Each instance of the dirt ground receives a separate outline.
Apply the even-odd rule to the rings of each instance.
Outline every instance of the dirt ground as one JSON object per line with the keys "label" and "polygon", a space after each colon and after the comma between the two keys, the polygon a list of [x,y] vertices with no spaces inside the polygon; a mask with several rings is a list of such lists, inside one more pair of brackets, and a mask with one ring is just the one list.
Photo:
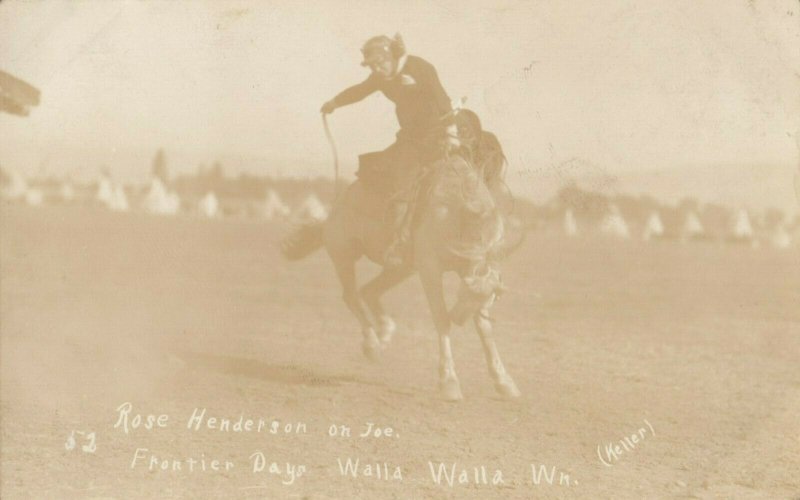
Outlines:
{"label": "dirt ground", "polygon": [[[418,280],[413,278],[388,294],[386,302],[399,324],[398,333],[378,364],[363,358],[357,324],[343,305],[333,269],[322,251],[296,264],[281,260],[277,246],[289,227],[277,224],[105,213],[79,208],[2,207],[0,233],[2,357],[2,498],[704,498],[799,498],[800,487],[800,252],[716,245],[568,240],[534,233],[504,267],[509,292],[493,308],[498,347],[523,396],[517,400],[500,400],[489,380],[478,337],[471,327],[454,334],[455,360],[466,400],[444,403],[437,392],[437,341]],[[205,418],[254,420],[250,431],[186,428],[192,413],[206,408]],[[393,435],[359,437],[368,422]],[[167,415],[162,427],[144,428],[148,414]],[[358,478],[339,467],[348,460],[359,460]],[[130,402],[126,432],[118,408]],[[366,263],[361,269],[364,279],[377,269]],[[134,414],[144,415],[140,427],[133,428]],[[263,456],[263,472],[252,467]]]}

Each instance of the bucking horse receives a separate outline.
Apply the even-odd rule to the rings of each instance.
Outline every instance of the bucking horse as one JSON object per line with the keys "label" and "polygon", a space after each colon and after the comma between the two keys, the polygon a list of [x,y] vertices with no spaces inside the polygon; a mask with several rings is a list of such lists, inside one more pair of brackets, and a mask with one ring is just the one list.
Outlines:
{"label": "bucking horse", "polygon": [[[356,281],[355,264],[364,256],[380,265],[392,234],[383,217],[389,207],[386,197],[360,178],[348,186],[337,199],[327,220],[302,224],[282,242],[282,252],[288,260],[298,260],[325,246],[342,285],[344,302],[359,322],[363,337],[363,353],[374,361],[390,341],[397,325],[382,307],[381,298],[384,293],[416,272],[421,280],[439,337],[439,366],[440,388],[445,399],[455,401],[463,398],[451,350],[451,326],[462,325],[471,318],[481,339],[489,371],[497,391],[505,397],[517,397],[521,393],[505,368],[493,338],[490,308],[503,290],[497,263],[522,243],[523,235],[519,227],[511,227],[506,211],[497,200],[502,198],[505,157],[495,135],[482,130],[477,115],[468,110],[460,110],[456,116],[462,147],[461,154],[450,154],[424,169],[418,183],[418,191],[411,231],[412,258],[401,266],[384,267],[376,277],[359,288]],[[456,302],[448,311],[443,290],[444,272],[456,272],[461,280]]]}

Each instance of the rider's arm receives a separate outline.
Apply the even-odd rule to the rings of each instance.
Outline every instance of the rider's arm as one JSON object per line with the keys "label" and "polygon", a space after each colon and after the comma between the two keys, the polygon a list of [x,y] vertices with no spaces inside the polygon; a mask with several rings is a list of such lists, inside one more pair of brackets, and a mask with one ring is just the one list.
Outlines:
{"label": "rider's arm", "polygon": [[458,130],[456,125],[450,98],[445,91],[440,81],[437,73],[433,65],[424,60],[420,59],[419,71],[420,83],[433,97],[437,110],[438,117],[446,117],[442,122],[446,129],[446,134],[450,143],[457,145]]}
{"label": "rider's arm", "polygon": [[455,121],[452,115],[452,109],[451,102],[440,81],[436,70],[431,64],[424,60],[420,59],[419,72],[419,82],[433,98],[439,116],[447,116],[447,119],[442,123],[445,125],[454,125]]}
{"label": "rider's arm", "polygon": [[333,101],[337,107],[345,106],[362,100],[377,90],[376,79],[371,76],[362,82],[346,89],[334,97]]}

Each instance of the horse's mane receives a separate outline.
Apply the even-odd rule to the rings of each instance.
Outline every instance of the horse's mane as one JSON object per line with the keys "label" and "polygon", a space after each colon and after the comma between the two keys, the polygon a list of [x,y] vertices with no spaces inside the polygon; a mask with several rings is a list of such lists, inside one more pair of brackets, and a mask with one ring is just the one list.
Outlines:
{"label": "horse's mane", "polygon": [[[462,202],[483,212],[490,207],[503,217],[505,229],[502,243],[496,246],[491,245],[494,257],[502,259],[520,245],[524,240],[524,234],[512,215],[514,211],[514,197],[505,181],[507,158],[496,135],[483,129],[480,119],[476,113],[467,109],[461,109],[456,116],[456,121],[462,141],[463,158],[469,163],[483,187],[476,189],[476,184],[466,192],[467,196]],[[481,239],[486,242],[485,237],[492,232],[488,220],[473,212],[472,223],[480,225],[480,220],[484,220],[487,225]],[[478,250],[482,246],[473,244],[471,250]],[[491,204],[485,194],[490,192]]]}
{"label": "horse's mane", "polygon": [[486,183],[490,184],[497,181],[505,181],[505,167],[507,160],[499,141],[493,133],[486,131],[482,131],[480,140],[475,157],[476,166],[483,172],[483,177]]}

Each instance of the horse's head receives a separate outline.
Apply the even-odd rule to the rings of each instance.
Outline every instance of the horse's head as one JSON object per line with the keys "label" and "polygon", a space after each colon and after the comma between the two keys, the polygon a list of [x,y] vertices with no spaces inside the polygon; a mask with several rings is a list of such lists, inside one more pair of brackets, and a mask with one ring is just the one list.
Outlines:
{"label": "horse's head", "polygon": [[457,126],[459,138],[463,148],[467,150],[472,158],[479,148],[482,134],[482,127],[480,119],[476,113],[468,109],[464,108],[459,110],[455,115],[455,121]]}
{"label": "horse's head", "polygon": [[504,169],[506,158],[500,143],[494,134],[483,129],[480,119],[476,113],[468,109],[460,109],[455,116],[455,121],[458,129],[459,139],[462,145],[462,150],[478,170],[482,172],[487,183],[504,178]]}

